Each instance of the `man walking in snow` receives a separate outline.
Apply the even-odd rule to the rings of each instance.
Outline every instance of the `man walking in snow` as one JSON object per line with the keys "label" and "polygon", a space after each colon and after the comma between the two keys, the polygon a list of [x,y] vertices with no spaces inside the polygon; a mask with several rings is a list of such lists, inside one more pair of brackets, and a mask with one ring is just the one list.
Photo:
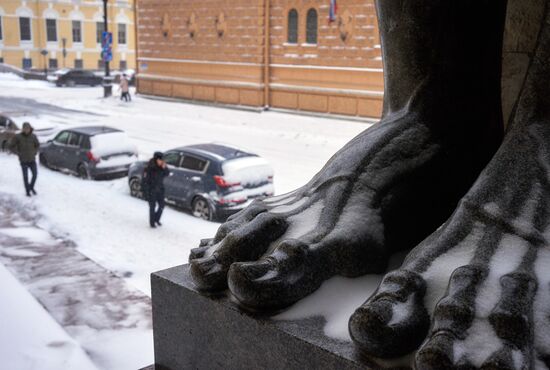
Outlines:
{"label": "man walking in snow", "polygon": [[[24,184],[27,196],[30,197],[32,192],[33,196],[37,194],[34,188],[37,177],[37,171],[36,156],[38,152],[40,144],[37,138],[33,133],[33,128],[28,122],[24,122],[22,129],[22,132],[14,136],[10,143],[10,147],[11,151],[18,155],[22,169]],[[31,170],[32,178],[30,182],[29,181],[28,170]]]}
{"label": "man walking in snow", "polygon": [[165,203],[164,202],[165,195],[164,182],[165,177],[169,176],[170,172],[167,168],[166,162],[163,159],[163,154],[160,152],[155,152],[153,157],[149,162],[144,172],[144,193],[149,203],[149,222],[152,229],[162,225],[160,222]]}
{"label": "man walking in snow", "polygon": [[131,101],[131,97],[129,91],[129,82],[126,76],[126,74],[123,74],[120,79],[121,101],[122,100],[123,100],[127,102]]}

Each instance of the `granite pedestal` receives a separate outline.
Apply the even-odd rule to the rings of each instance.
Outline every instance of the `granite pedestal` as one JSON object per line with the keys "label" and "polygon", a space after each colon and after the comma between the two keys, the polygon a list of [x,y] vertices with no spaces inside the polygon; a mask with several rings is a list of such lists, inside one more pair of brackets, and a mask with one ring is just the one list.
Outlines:
{"label": "granite pedestal", "polygon": [[207,296],[198,292],[191,279],[188,265],[182,265],[152,274],[152,289],[155,365],[155,370],[206,369],[341,369],[375,369],[380,368],[374,362],[361,355],[351,343],[336,340],[323,335],[324,318],[313,318],[297,321],[277,321],[265,316],[257,316],[244,311],[227,295]]}

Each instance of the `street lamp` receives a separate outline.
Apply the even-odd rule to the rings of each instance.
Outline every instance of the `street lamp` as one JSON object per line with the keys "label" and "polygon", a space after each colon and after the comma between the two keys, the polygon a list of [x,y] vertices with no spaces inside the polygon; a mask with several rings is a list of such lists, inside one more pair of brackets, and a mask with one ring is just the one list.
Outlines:
{"label": "street lamp", "polygon": [[109,65],[112,55],[110,51],[110,41],[113,42],[109,35],[108,28],[108,0],[103,0],[103,5],[104,15],[103,13],[104,21],[104,30],[102,44],[102,58],[104,62],[105,70],[105,74],[103,82],[104,92],[104,97],[106,98],[112,96],[112,79],[110,75],[110,65]]}
{"label": "street lamp", "polygon": [[48,66],[46,56],[48,55],[48,51],[45,49],[44,49],[40,51],[40,53],[43,57],[44,65],[44,72],[45,76],[47,76]]}

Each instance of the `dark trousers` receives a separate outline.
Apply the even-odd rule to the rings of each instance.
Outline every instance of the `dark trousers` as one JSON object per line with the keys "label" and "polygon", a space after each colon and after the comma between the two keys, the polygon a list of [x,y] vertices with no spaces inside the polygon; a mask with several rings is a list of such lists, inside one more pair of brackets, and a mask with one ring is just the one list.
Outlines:
{"label": "dark trousers", "polygon": [[160,221],[163,211],[165,204],[164,197],[164,193],[154,193],[149,195],[148,199],[149,205],[149,221],[151,226],[155,226],[155,223]]}
{"label": "dark trousers", "polygon": [[121,96],[121,100],[127,101],[125,102],[131,101],[131,96],[129,92],[122,92]]}
{"label": "dark trousers", "polygon": [[[31,161],[33,162],[21,162],[21,168],[22,168],[24,184],[27,194],[29,194],[31,190],[34,190],[35,182],[36,184],[37,174],[37,166],[35,161]],[[30,169],[32,176],[30,183],[29,184],[29,179],[28,172]]]}

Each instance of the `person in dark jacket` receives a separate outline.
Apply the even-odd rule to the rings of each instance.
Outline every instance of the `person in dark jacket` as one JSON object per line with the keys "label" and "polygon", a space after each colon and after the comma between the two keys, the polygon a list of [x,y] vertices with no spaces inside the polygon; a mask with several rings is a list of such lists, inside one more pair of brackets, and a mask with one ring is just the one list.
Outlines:
{"label": "person in dark jacket", "polygon": [[[37,171],[36,156],[38,152],[40,144],[37,138],[33,133],[33,127],[27,122],[25,122],[22,127],[22,132],[13,137],[10,143],[10,147],[11,151],[18,155],[20,163],[22,168],[24,184],[27,196],[30,197],[32,192],[33,196],[38,194],[34,189],[37,177]],[[30,183],[28,173],[30,169],[32,176]]]}
{"label": "person in dark jacket", "polygon": [[165,196],[164,181],[165,177],[169,176],[170,172],[167,168],[167,166],[163,159],[163,154],[160,152],[155,152],[153,157],[149,162],[144,172],[144,183],[145,187],[144,192],[149,204],[149,221],[151,228],[156,228],[156,226],[163,226],[160,222],[165,203],[164,200]]}

